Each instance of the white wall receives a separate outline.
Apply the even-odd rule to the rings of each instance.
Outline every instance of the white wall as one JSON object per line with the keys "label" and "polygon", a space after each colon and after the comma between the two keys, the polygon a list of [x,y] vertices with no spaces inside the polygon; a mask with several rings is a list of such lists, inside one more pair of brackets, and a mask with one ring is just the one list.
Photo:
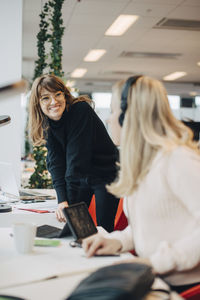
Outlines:
{"label": "white wall", "polygon": [[1,68],[0,77],[0,87],[10,84],[17,81],[21,76],[21,70],[22,66],[21,61],[22,27],[22,0],[0,0],[0,38],[1,42],[0,53],[0,64]]}
{"label": "white wall", "polygon": [[[0,39],[1,43],[0,52],[0,87],[17,82],[21,79],[22,41],[22,0],[0,0]],[[0,115],[4,115],[7,114],[11,116],[11,124],[1,127],[0,128],[0,161],[11,162],[13,165],[18,184],[20,183],[20,160],[21,156],[20,151],[20,139],[21,133],[20,129],[21,123],[20,124],[21,112],[20,114],[21,104],[20,94],[15,92],[15,90],[11,92],[0,91]]]}
{"label": "white wall", "polygon": [[[5,93],[0,93],[0,115],[9,115],[11,118],[11,123],[7,125],[0,127],[0,160],[6,162],[11,162],[13,166],[16,178],[19,186],[20,184],[20,171],[21,147],[20,143],[21,135],[21,111],[20,98],[20,94],[11,96],[10,93],[5,96]],[[3,95],[3,100],[2,98]]]}

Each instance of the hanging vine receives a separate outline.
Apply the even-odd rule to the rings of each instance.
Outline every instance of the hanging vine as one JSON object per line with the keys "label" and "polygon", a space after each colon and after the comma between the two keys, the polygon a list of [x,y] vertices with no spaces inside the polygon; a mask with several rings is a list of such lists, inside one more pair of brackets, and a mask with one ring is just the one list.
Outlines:
{"label": "hanging vine", "polygon": [[35,67],[33,79],[34,79],[42,75],[43,71],[47,66],[46,58],[47,58],[45,51],[45,44],[49,38],[47,33],[49,24],[46,20],[46,18],[48,15],[48,3],[45,3],[43,10],[40,15],[40,25],[39,23],[40,30],[38,34],[37,35],[37,46],[38,52],[37,50],[38,58],[35,62]]}
{"label": "hanging vine", "polygon": [[63,22],[62,18],[60,17],[62,16],[61,11],[63,0],[61,1],[55,1],[49,2],[49,6],[52,8],[53,12],[50,21],[51,19],[51,25],[52,35],[49,36],[49,41],[51,44],[51,50],[50,54],[51,62],[49,65],[50,69],[50,73],[52,73],[56,75],[57,76],[62,77],[64,76],[64,72],[62,70],[62,42],[61,44],[63,33],[64,35],[64,27],[62,26]]}
{"label": "hanging vine", "polygon": [[[53,0],[46,2],[40,15],[40,25],[39,23],[40,30],[37,36],[37,40],[38,58],[35,63],[35,68],[33,80],[43,74],[44,72],[54,74],[57,76],[62,77],[64,76],[64,72],[62,70],[62,37],[64,33],[63,21],[62,16],[62,7],[64,0]],[[46,48],[47,44],[52,46],[50,48],[50,53],[46,53]]]}
{"label": "hanging vine", "polygon": [[[62,70],[62,38],[64,31],[62,16],[62,7],[64,0],[53,0],[46,2],[44,6],[40,15],[40,25],[39,23],[40,30],[37,36],[37,48],[38,58],[35,62],[35,68],[34,73],[33,80],[38,77],[45,73],[50,73],[60,77],[64,77],[64,73]],[[30,176],[29,181],[29,188],[52,188],[52,182],[46,167],[46,160],[47,150],[45,146],[35,146],[33,149],[33,156],[35,163],[34,173]],[[50,53],[46,53],[46,49],[50,44]]]}

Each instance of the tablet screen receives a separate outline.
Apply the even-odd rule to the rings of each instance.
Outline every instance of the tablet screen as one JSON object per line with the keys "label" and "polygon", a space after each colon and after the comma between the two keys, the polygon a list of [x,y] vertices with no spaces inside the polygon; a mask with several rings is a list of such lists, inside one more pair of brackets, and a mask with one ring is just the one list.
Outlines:
{"label": "tablet screen", "polygon": [[94,234],[98,232],[97,231],[96,227],[88,210],[87,205],[83,202],[72,205],[68,206],[68,207],[63,209],[63,211],[68,223],[74,237],[77,241],[81,241],[82,239]]}

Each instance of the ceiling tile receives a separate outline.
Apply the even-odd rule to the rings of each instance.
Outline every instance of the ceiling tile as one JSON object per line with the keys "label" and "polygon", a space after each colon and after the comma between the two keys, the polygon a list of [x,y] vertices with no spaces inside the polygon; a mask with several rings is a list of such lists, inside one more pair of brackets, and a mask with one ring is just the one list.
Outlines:
{"label": "ceiling tile", "polygon": [[176,18],[190,20],[200,20],[200,6],[180,6],[176,8],[173,12],[169,13],[168,18]]}

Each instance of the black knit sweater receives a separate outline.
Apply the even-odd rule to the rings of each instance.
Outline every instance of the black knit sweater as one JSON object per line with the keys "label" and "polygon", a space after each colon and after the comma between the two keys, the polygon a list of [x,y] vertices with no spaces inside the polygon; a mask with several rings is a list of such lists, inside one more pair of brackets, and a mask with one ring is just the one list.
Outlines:
{"label": "black knit sweater", "polygon": [[88,177],[89,176],[93,176],[102,180],[106,183],[113,180],[116,175],[116,162],[118,159],[118,151],[108,134],[104,125],[98,116],[87,102],[78,102],[70,107],[68,111],[65,110],[60,120],[58,121],[49,120],[49,125],[47,143],[48,154],[47,155],[47,167],[52,177],[54,187],[57,193],[58,201],[59,203],[67,200],[67,187],[66,182]]}

